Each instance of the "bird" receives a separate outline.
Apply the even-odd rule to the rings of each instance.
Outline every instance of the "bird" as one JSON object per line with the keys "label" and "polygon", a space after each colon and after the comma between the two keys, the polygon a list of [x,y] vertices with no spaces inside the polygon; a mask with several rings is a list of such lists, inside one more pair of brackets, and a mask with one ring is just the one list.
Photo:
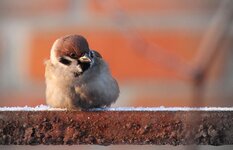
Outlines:
{"label": "bird", "polygon": [[120,91],[118,84],[116,80],[111,73],[108,65],[101,55],[98,51],[89,49],[89,45],[86,39],[81,35],[73,34],[63,36],[57,39],[53,44],[50,51],[50,59],[45,61],[45,68],[46,98],[46,103],[50,106],[56,108],[63,108],[70,109],[85,110],[95,108],[101,108],[110,107],[112,103],[116,101],[119,96]]}

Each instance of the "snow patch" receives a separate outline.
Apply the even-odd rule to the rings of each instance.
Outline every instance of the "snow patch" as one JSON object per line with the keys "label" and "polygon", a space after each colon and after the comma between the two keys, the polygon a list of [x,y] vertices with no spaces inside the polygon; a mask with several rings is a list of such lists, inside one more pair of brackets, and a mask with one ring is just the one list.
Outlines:
{"label": "snow patch", "polygon": [[233,107],[167,107],[161,106],[159,107],[124,107],[108,108],[97,108],[91,110],[93,111],[233,111]]}
{"label": "snow patch", "polygon": [[45,105],[39,105],[35,107],[23,106],[25,107],[17,107],[19,106],[13,107],[0,107],[0,111],[64,111],[67,109],[57,108],[53,108],[49,106]]}
{"label": "snow patch", "polygon": [[[159,107],[121,107],[103,108],[99,108],[91,109],[88,111],[233,111],[233,107],[167,107],[161,106]],[[39,105],[35,107],[24,106],[26,107],[0,107],[0,111],[67,111],[67,109],[59,108],[53,108],[49,106],[45,105]]]}

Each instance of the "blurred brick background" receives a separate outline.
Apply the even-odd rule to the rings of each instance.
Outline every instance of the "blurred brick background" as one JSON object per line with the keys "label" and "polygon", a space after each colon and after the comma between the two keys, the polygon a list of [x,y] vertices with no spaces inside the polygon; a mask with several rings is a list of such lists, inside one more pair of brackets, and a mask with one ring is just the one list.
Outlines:
{"label": "blurred brick background", "polygon": [[[14,0],[0,0],[0,7],[0,87],[0,106],[22,106],[26,105],[33,106],[45,103],[44,64],[44,60],[48,59],[51,46],[56,38],[68,34],[81,34],[87,38],[91,49],[98,50],[108,62],[112,73],[120,83],[121,94],[115,106],[191,106],[193,98],[193,84],[188,75],[181,73],[172,67],[173,60],[170,66],[162,62],[169,62],[171,57],[191,66],[196,54],[204,34],[208,29],[209,25],[219,6],[221,1],[217,0],[166,0],[162,1],[152,0],[119,0],[115,1],[87,0],[26,0],[22,1]],[[220,51],[214,60],[208,74],[206,87],[204,93],[204,103],[201,105],[210,106],[231,106],[233,84],[233,63],[232,59],[233,53],[230,46],[225,46],[223,42],[220,46]],[[156,45],[160,49],[148,58],[144,53],[148,52],[138,42],[131,44],[129,36],[134,37],[131,33],[135,33],[147,43]],[[232,28],[230,28],[226,40],[232,41]],[[165,54],[167,57],[160,57],[157,53]],[[135,47],[139,47],[140,51],[136,50]]]}

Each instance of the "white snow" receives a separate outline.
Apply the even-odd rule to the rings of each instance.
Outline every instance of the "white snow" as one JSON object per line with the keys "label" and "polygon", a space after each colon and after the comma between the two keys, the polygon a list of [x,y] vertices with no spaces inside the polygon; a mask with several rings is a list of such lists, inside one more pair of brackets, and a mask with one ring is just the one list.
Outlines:
{"label": "white snow", "polygon": [[97,110],[98,111],[233,111],[233,107],[167,107],[161,106],[159,107],[120,107],[112,108],[114,107],[110,108],[98,108],[92,109],[93,111]]}
{"label": "white snow", "polygon": [[46,105],[39,105],[35,107],[23,106],[25,107],[17,107],[19,106],[13,107],[0,107],[0,111],[63,111],[67,109],[57,108],[53,108]]}
{"label": "white snow", "polygon": [[[121,107],[103,108],[98,108],[92,109],[89,111],[233,111],[233,107],[167,107],[161,106],[159,107]],[[53,108],[46,105],[39,105],[35,107],[24,106],[26,107],[0,107],[0,111],[67,111],[67,109],[57,108]]]}

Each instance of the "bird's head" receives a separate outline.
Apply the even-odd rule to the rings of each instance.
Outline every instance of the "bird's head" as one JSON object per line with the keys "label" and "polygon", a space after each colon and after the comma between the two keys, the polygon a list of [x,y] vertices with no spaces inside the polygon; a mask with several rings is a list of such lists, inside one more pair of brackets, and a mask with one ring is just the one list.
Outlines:
{"label": "bird's head", "polygon": [[87,40],[84,37],[80,35],[68,35],[60,38],[55,41],[51,49],[50,59],[52,63],[53,64],[57,64],[65,66],[76,65],[80,65],[83,72],[89,68],[93,62],[93,54],[89,47]]}

